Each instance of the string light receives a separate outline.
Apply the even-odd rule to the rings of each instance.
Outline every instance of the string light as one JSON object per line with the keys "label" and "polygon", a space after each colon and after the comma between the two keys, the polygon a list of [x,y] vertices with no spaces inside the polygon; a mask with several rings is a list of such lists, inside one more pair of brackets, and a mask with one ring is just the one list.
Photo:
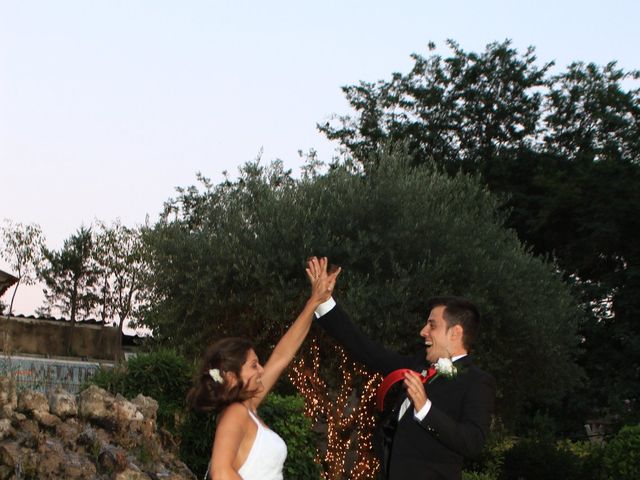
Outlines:
{"label": "string light", "polygon": [[[320,375],[320,352],[317,342],[314,338],[306,355],[300,355],[294,363],[288,376],[300,394],[304,397],[305,413],[313,422],[313,426],[326,425],[326,447],[318,450],[316,458],[323,471],[322,476],[323,480],[342,480],[348,467],[350,480],[362,480],[373,478],[380,466],[372,451],[372,437],[376,422],[374,413],[375,393],[382,379],[379,374],[371,374],[361,365],[349,359],[344,350],[337,346],[332,347],[339,361],[340,384],[337,392],[332,392]],[[363,378],[367,379],[359,389],[354,386],[353,378]],[[355,453],[355,460],[347,462],[347,455],[350,451]],[[354,406],[348,401],[354,397],[358,400]]]}

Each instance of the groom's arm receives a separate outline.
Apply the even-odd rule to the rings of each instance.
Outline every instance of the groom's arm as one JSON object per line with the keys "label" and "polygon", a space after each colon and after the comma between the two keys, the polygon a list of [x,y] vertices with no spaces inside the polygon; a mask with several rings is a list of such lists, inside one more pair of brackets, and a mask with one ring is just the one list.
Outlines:
{"label": "groom's arm", "polygon": [[350,319],[344,311],[332,298],[316,309],[317,321],[324,330],[347,350],[352,357],[374,371],[379,372],[384,375],[399,368],[411,368],[415,362],[414,358],[391,352],[373,341],[358,328]]}

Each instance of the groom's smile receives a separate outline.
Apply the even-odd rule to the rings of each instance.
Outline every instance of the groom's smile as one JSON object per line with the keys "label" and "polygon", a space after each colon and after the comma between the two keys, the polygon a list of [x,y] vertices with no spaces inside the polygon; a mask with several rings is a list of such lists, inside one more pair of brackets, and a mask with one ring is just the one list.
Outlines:
{"label": "groom's smile", "polygon": [[423,337],[426,349],[426,358],[428,362],[433,363],[437,362],[439,358],[449,358],[451,353],[450,351],[450,341],[448,333],[447,323],[444,317],[445,306],[436,306],[430,311],[429,316],[425,325],[421,331],[419,336]]}

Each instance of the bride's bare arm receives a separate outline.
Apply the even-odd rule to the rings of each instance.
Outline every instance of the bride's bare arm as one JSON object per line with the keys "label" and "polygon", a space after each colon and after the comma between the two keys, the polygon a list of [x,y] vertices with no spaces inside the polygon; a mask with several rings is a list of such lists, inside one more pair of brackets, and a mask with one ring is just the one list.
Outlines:
{"label": "bride's bare arm", "polygon": [[210,469],[210,478],[213,480],[243,480],[233,467],[233,463],[240,447],[241,442],[245,435],[244,425],[246,425],[247,409],[239,403],[230,405],[224,413],[216,429],[212,453]]}
{"label": "bride's bare arm", "polygon": [[336,279],[340,272],[340,268],[328,275],[327,270],[328,259],[324,258],[318,259],[314,257],[308,261],[306,273],[311,283],[312,288],[310,296],[298,317],[277,344],[265,365],[262,380],[264,388],[256,397],[255,402],[256,407],[271,389],[284,370],[289,364],[300,347],[310,329],[316,308],[331,296]]}

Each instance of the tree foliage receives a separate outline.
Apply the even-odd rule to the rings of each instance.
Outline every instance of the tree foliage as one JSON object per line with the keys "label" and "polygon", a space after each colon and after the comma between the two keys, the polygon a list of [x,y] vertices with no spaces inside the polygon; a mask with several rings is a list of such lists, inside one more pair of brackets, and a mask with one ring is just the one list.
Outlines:
{"label": "tree foliage", "polygon": [[[296,181],[278,162],[263,168],[258,162],[246,164],[236,182],[228,180],[216,186],[201,177],[201,185],[181,189],[176,199],[168,202],[163,219],[145,233],[153,279],[153,300],[144,321],[158,342],[175,345],[194,356],[211,340],[222,336],[241,335],[254,339],[260,353],[269,350],[302,304],[307,288],[303,273],[304,261],[311,254],[326,255],[343,269],[336,296],[363,329],[392,348],[413,352],[419,341],[418,333],[424,321],[424,300],[434,294],[463,294],[477,301],[485,315],[479,355],[481,362],[499,378],[501,414],[513,421],[533,397],[554,403],[579,380],[579,372],[572,360],[577,342],[575,331],[578,314],[568,290],[554,266],[532,256],[510,231],[503,229],[504,215],[498,212],[499,202],[473,178],[462,174],[451,178],[429,165],[411,167],[405,150],[382,152],[367,176],[360,175],[347,165],[335,165],[326,175],[308,174]],[[529,368],[545,360],[545,369]]]}
{"label": "tree foliage", "polygon": [[[122,225],[118,220],[111,224],[99,223],[97,232],[94,239],[95,245],[93,256],[97,270],[96,293],[98,297],[95,309],[99,316],[104,321],[114,320],[121,335],[125,322],[133,318],[141,304],[143,293],[144,278],[146,271],[146,265],[144,261],[142,240],[140,230]],[[118,335],[117,340],[116,350],[121,357],[121,339]]]}
{"label": "tree foliage", "polygon": [[8,219],[4,219],[4,225],[1,230],[2,248],[0,248],[0,255],[9,265],[18,279],[15,286],[9,305],[8,314],[12,314],[15,297],[20,284],[33,285],[36,281],[37,270],[42,261],[42,255],[41,250],[44,244],[44,238],[40,227],[36,224],[29,224],[15,223]]}
{"label": "tree foliage", "polygon": [[[508,212],[507,225],[516,229],[520,238],[538,254],[553,256],[590,316],[580,327],[584,338],[582,361],[592,380],[581,394],[591,412],[625,414],[640,419],[640,370],[630,366],[640,364],[640,325],[636,320],[640,314],[640,244],[634,239],[640,227],[640,92],[638,71],[625,72],[613,62],[603,66],[577,61],[558,73],[552,73],[553,62],[538,64],[533,47],[520,54],[509,41],[489,44],[483,53],[467,52],[450,40],[451,54],[446,57],[433,53],[427,57],[413,54],[414,66],[407,74],[394,73],[389,80],[346,86],[343,90],[353,112],[318,126],[331,139],[337,140],[345,151],[365,173],[372,171],[381,157],[372,154],[388,141],[407,144],[412,165],[434,162],[453,175],[460,170],[480,175],[491,191],[504,198],[504,211]],[[617,368],[622,362],[630,368]]]}
{"label": "tree foliage", "polygon": [[42,312],[58,311],[69,318],[73,327],[77,319],[87,318],[95,307],[97,300],[97,296],[94,289],[98,278],[93,258],[94,243],[91,228],[81,227],[65,241],[63,247],[59,250],[50,250],[44,246],[43,251],[44,260],[39,272],[39,276],[45,284],[44,294],[45,300]]}

